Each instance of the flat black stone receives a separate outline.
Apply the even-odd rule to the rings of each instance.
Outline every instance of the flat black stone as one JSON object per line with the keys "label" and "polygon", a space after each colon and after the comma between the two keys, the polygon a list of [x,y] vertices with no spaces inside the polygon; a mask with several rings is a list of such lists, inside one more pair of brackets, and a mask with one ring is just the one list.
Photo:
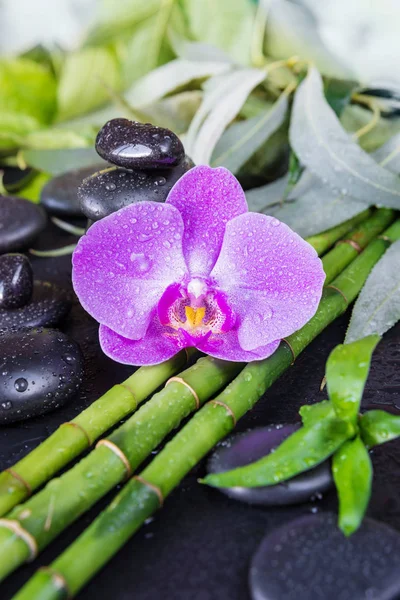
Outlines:
{"label": "flat black stone", "polygon": [[0,331],[19,329],[28,329],[36,327],[52,327],[60,323],[67,315],[71,307],[71,294],[63,289],[49,282],[35,281],[33,288],[33,293],[31,301],[26,305],[16,309],[0,310]]}
{"label": "flat black stone", "polygon": [[265,537],[252,559],[249,578],[252,600],[396,600],[400,593],[400,534],[395,530],[382,523],[366,518],[360,529],[349,538],[345,538],[337,526],[337,517],[332,512],[302,517],[274,530]]}
{"label": "flat black stone", "polygon": [[[274,506],[296,504],[309,501],[313,496],[322,494],[333,485],[330,464],[328,460],[316,467],[286,482],[271,486],[248,488],[242,487],[222,488],[219,490],[230,498],[257,505]],[[259,428],[246,432],[232,435],[219,445],[209,460],[208,473],[217,473],[229,470],[249,464],[267,455],[297,429],[299,425],[292,424],[290,425],[281,425]]]}
{"label": "flat black stone", "polygon": [[24,254],[6,254],[0,256],[0,309],[15,309],[25,305],[30,301],[32,295],[33,285],[33,274],[31,265],[29,260]]}
{"label": "flat black stone", "polygon": [[179,165],[171,169],[154,171],[129,171],[115,167],[101,171],[86,179],[79,188],[78,194],[82,211],[90,220],[96,221],[130,204],[143,201],[165,202],[169,192],[178,179],[194,165],[187,156]]}
{"label": "flat black stone", "polygon": [[122,118],[117,118],[107,122],[98,133],[96,140],[96,150],[102,158],[118,166],[133,169],[164,169],[173,167],[179,164],[184,156],[184,148],[178,137],[171,131],[148,123],[144,124]]}
{"label": "flat black stone", "polygon": [[78,345],[66,335],[56,330],[46,329],[35,329],[37,330],[11,332],[0,334],[0,423],[6,424],[30,418],[53,410],[64,404],[78,392],[82,379],[82,356]]}
{"label": "flat black stone", "polygon": [[50,180],[43,188],[41,194],[41,203],[48,213],[55,215],[77,217],[82,215],[77,193],[78,188],[82,181],[100,169],[99,165],[69,171]]}
{"label": "flat black stone", "polygon": [[33,242],[44,228],[46,224],[46,215],[44,209],[25,199],[11,196],[0,196],[0,254],[25,249]]}

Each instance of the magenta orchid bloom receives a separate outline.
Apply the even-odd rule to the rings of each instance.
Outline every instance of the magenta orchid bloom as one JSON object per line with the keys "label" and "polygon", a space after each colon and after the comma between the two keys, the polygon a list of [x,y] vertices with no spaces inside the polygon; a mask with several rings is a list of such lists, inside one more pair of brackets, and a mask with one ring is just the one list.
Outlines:
{"label": "magenta orchid bloom", "polygon": [[325,277],[321,262],[313,248],[287,226],[274,218],[248,211],[244,192],[235,177],[227,169],[198,166],[187,172],[173,187],[165,203],[143,202],[130,205],[93,224],[79,242],[73,256],[73,285],[82,305],[100,324],[100,342],[104,352],[118,362],[137,365],[147,365],[159,363],[171,357],[182,348],[193,346],[210,355],[232,361],[252,361],[266,358],[276,350],[281,340],[303,326],[316,313]]}

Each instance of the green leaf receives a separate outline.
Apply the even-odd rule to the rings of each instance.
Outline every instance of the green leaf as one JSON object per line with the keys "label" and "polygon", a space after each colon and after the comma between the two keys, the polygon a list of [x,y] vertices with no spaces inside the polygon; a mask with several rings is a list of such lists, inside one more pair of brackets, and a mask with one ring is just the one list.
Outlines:
{"label": "green leaf", "polygon": [[36,150],[48,150],[64,148],[75,148],[93,146],[94,144],[96,134],[92,132],[91,135],[85,136],[81,133],[67,129],[57,128],[51,128],[30,133],[23,137],[22,144],[24,148]]}
{"label": "green leaf", "polygon": [[333,78],[326,78],[324,81],[324,95],[329,105],[333,110],[338,118],[340,116],[345,108],[350,102],[353,91],[358,87],[358,83],[352,80],[348,80]]}
{"label": "green leaf", "polygon": [[324,419],[334,417],[334,409],[332,404],[329,400],[325,400],[311,405],[304,405],[300,408],[299,413],[302,419],[302,422],[305,427],[311,426],[320,421]]}
{"label": "green leaf", "polygon": [[100,170],[105,163],[97,154],[93,148],[78,148],[74,149],[40,150],[26,150],[21,153],[22,158],[25,163],[30,166],[55,176],[74,169],[88,167],[92,165],[99,165]]}
{"label": "green leaf", "polygon": [[354,306],[349,326],[346,335],[346,343],[359,339],[367,335],[374,334],[382,335],[400,319],[400,304],[399,300],[400,284],[400,239],[392,244],[372,270]]}
{"label": "green leaf", "polygon": [[254,487],[274,485],[287,480],[302,472],[309,470],[325,460],[330,456],[348,439],[354,434],[354,427],[349,423],[333,417],[316,422],[309,427],[303,427],[287,438],[274,452],[259,460],[249,465],[221,473],[208,475],[204,480],[206,484],[216,487],[231,487],[235,486]]}
{"label": "green leaf", "polygon": [[271,136],[285,122],[288,106],[288,100],[286,95],[282,94],[272,108],[264,111],[256,117],[235,123],[228,128],[221,137],[215,148],[212,158],[212,166],[224,166],[235,174]]}
{"label": "green leaf", "polygon": [[392,137],[372,154],[374,158],[381,166],[386,168],[398,175],[400,174],[400,134],[396,134]]}
{"label": "green leaf", "polygon": [[382,444],[397,438],[400,436],[400,415],[394,415],[382,410],[371,410],[360,416],[359,421],[360,435],[365,445],[369,448],[377,445]]}
{"label": "green leaf", "polygon": [[[389,119],[381,118],[369,132],[364,134],[359,140],[359,144],[365,151],[370,153],[375,151],[389,140],[394,134],[399,132],[400,128],[400,118],[393,118]],[[340,118],[340,121],[344,129],[349,133],[354,133],[371,122],[371,110],[356,104],[349,104],[343,111]]]}
{"label": "green leaf", "polygon": [[209,164],[214,149],[226,126],[236,117],[247,97],[254,88],[265,79],[265,74],[262,70],[252,69],[240,69],[230,73],[213,78],[208,82],[202,103],[191,124],[186,137],[186,150],[196,164]]}
{"label": "green leaf", "polygon": [[373,351],[380,340],[379,335],[371,335],[360,340],[349,344],[340,344],[331,352],[326,365],[326,378],[328,394],[337,415],[339,419],[349,420],[355,423],[358,414],[363,392],[368,375]]}
{"label": "green leaf", "polygon": [[250,211],[257,212],[263,212],[268,209],[268,207],[278,204],[282,201],[284,192],[287,186],[288,180],[288,175],[286,175],[273,182],[247,191],[245,193],[249,208]]}
{"label": "green leaf", "polygon": [[33,202],[37,203],[39,202],[42,189],[51,178],[51,175],[44,173],[38,173],[26,186],[18,191],[18,196],[32,201]]}
{"label": "green leaf", "polygon": [[29,116],[16,113],[0,112],[0,150],[10,150],[18,148],[23,143],[24,137],[28,133],[33,132],[41,128],[42,126],[34,117]]}
{"label": "green leaf", "polygon": [[33,61],[25,59],[1,59],[0,64],[0,113],[5,121],[9,118],[15,119],[17,114],[34,119],[40,123],[47,124],[53,119],[56,108],[56,82],[50,71],[45,67]]}
{"label": "green leaf", "polygon": [[334,455],[332,469],[339,500],[339,526],[343,533],[348,536],[355,532],[360,526],[368,505],[371,493],[372,475],[373,474],[371,461],[368,452],[359,437],[353,440],[345,442],[337,451]]}
{"label": "green leaf", "polygon": [[400,209],[400,179],[392,173],[380,166],[351,139],[324,98],[321,76],[315,68],[311,68],[306,78],[299,87],[295,95],[290,130],[291,144],[303,164],[313,173],[328,184],[331,188],[362,202]]}
{"label": "green leaf", "polygon": [[109,49],[98,47],[96,48],[87,48],[67,55],[62,66],[57,92],[58,98],[58,113],[57,117],[59,121],[70,119],[90,111],[109,101],[110,97],[109,89],[116,91],[120,88],[120,79],[119,66],[115,56]]}
{"label": "green leaf", "polygon": [[186,132],[192,120],[202,101],[202,93],[198,90],[182,92],[166,98],[150,106],[146,107],[146,113],[149,121],[159,126],[169,128],[177,134],[182,134]]}

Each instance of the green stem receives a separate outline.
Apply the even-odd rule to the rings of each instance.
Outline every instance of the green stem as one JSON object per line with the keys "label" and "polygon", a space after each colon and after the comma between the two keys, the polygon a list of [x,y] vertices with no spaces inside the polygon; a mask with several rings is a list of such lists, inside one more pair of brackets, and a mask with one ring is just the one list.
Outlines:
{"label": "green stem", "polygon": [[61,469],[85,450],[89,445],[110,428],[128,415],[136,410],[137,406],[141,403],[169,378],[178,372],[184,367],[187,360],[186,352],[182,351],[171,359],[159,365],[140,368],[123,383],[115,385],[101,397],[71,421],[72,425],[63,424],[47,439],[19,462],[12,466],[11,471],[5,471],[0,474],[0,516],[4,515],[19,503],[29,497],[29,490],[33,491],[50,479]]}
{"label": "green stem", "polygon": [[293,355],[297,356],[321,331],[346,310],[348,304],[356,298],[371,270],[385,251],[390,242],[400,238],[400,220],[385,231],[385,237],[374,240],[333,282],[331,287],[326,288],[316,315],[300,330],[283,342],[275,353],[266,360],[250,363],[216,399],[219,403],[209,402],[191,419],[142,472],[139,479],[132,479],[116,497],[106,510],[84,531],[82,535],[53,562],[50,571],[42,571],[35,575],[16,596],[14,600],[61,600],[66,592],[63,588],[57,587],[54,573],[58,573],[66,583],[71,597],[75,595],[112,557],[159,506],[157,488],[164,498],[176,487],[193,466],[211,450],[213,446],[230,432],[234,425],[232,414],[238,419],[251,409],[270,386],[292,363]]}
{"label": "green stem", "polygon": [[[82,460],[59,478],[52,479],[46,487],[22,505],[17,506],[7,515],[8,521],[0,523],[0,581],[30,557],[29,547],[24,539],[15,535],[6,523],[16,520],[33,539],[39,552],[63,530],[97,501],[134,471],[138,466],[164,438],[173,429],[196,408],[196,399],[191,389],[196,391],[199,406],[210,398],[233,379],[243,367],[243,363],[227,362],[206,356],[179,376],[187,385],[179,381],[171,381],[163,390],[156,394],[119,428]],[[103,406],[103,418],[108,424],[115,413],[112,401]],[[87,416],[80,421],[83,426],[87,426],[89,420]]]}

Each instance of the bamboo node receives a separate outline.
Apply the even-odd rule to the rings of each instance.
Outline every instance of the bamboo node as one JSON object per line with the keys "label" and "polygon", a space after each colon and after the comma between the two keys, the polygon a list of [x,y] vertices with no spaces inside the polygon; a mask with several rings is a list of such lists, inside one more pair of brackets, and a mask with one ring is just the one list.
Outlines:
{"label": "bamboo node", "polygon": [[4,519],[0,519],[0,527],[4,527],[8,529],[14,533],[18,537],[28,546],[30,552],[30,556],[26,561],[29,562],[35,559],[38,553],[38,546],[35,538],[25,529],[21,525],[18,520]]}
{"label": "bamboo node", "polygon": [[66,600],[72,599],[72,595],[70,591],[66,580],[64,576],[50,567],[44,566],[37,570],[48,574],[51,578],[51,580],[57,590],[64,590],[66,595]]}
{"label": "bamboo node", "polygon": [[135,395],[133,391],[130,387],[126,382],[124,382],[120,384],[117,384],[127,390],[134,400],[137,406],[137,403]]}
{"label": "bamboo node", "polygon": [[185,381],[180,377],[172,377],[167,381],[165,385],[167,386],[168,385],[172,382],[176,382],[180,383],[186,387],[192,394],[194,398],[197,411],[200,407],[200,401],[198,396],[195,390]]}
{"label": "bamboo node", "polygon": [[126,478],[128,479],[132,474],[132,468],[128,459],[119,447],[111,441],[107,439],[100,439],[96,445],[96,449],[101,446],[105,446],[108,448],[120,459],[124,466],[126,471]]}
{"label": "bamboo node", "polygon": [[144,485],[148,487],[157,495],[159,502],[160,509],[163,505],[164,501],[163,495],[160,488],[138,475],[132,478],[137,480]]}
{"label": "bamboo node", "polygon": [[392,239],[390,237],[383,234],[378,236],[377,235],[377,239],[381,239],[388,242],[392,243]]}
{"label": "bamboo node", "polygon": [[337,287],[333,285],[327,285],[326,288],[327,289],[329,288],[334,290],[338,292],[343,298],[345,300],[346,306],[347,307],[349,303],[347,298],[343,292]]}
{"label": "bamboo node", "polygon": [[77,423],[73,421],[69,421],[71,422],[66,422],[60,425],[60,427],[68,426],[73,427],[77,429],[83,433],[87,441],[89,447],[93,443],[88,433],[82,426]]}
{"label": "bamboo node", "polygon": [[292,355],[293,361],[292,359],[291,365],[293,365],[297,357],[292,346],[289,341],[285,338],[281,338],[283,339],[281,341],[285,342],[289,349]]}
{"label": "bamboo node", "polygon": [[211,404],[222,406],[227,412],[232,419],[233,423],[233,427],[235,427],[237,422],[237,420],[235,415],[232,409],[225,403],[221,401],[217,400],[212,400],[208,403]]}
{"label": "bamboo node", "polygon": [[363,249],[362,248],[355,240],[349,238],[349,239],[340,240],[335,244],[336,246],[342,244],[346,244],[350,245],[359,255],[361,253]]}
{"label": "bamboo node", "polygon": [[28,498],[32,493],[32,489],[28,482],[20,475],[17,472],[10,468],[4,470],[9,473],[12,477],[19,481],[25,488],[27,492]]}

